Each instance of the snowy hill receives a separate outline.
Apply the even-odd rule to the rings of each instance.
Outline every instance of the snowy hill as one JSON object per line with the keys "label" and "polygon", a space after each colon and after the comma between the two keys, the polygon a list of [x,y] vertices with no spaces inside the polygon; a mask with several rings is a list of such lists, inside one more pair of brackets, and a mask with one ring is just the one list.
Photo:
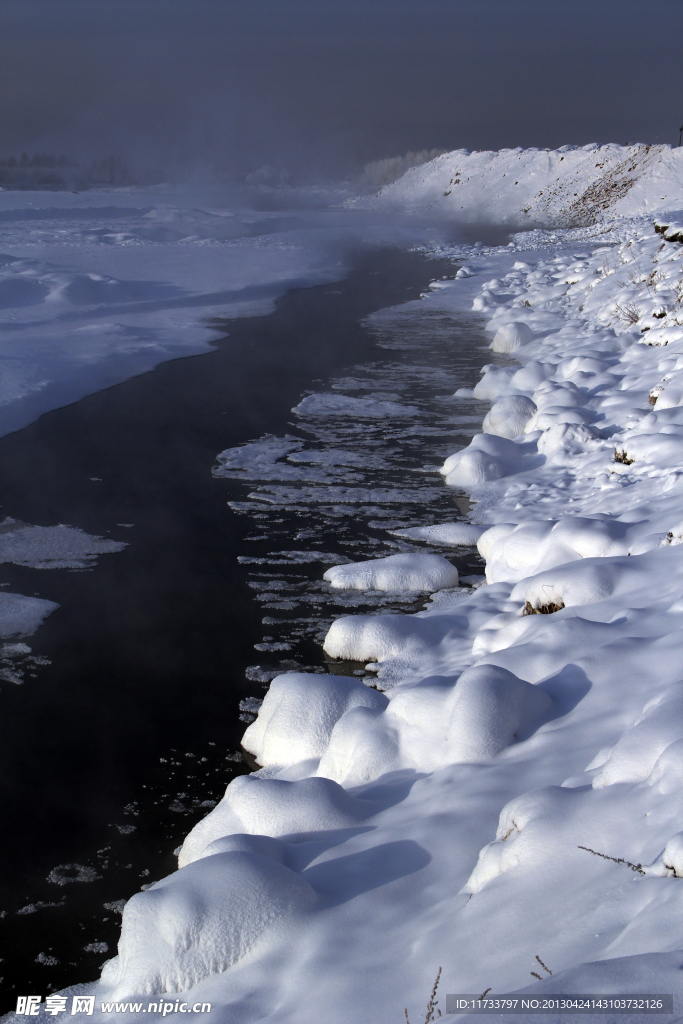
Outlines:
{"label": "snowy hill", "polygon": [[428,212],[469,223],[485,222],[524,228],[537,226],[570,227],[590,224],[607,217],[627,217],[653,214],[683,207],[683,148],[642,145],[626,146],[593,144],[581,148],[566,146],[558,150],[516,149],[493,152],[471,152],[460,150],[442,155],[426,164],[413,168],[397,181],[387,186],[372,200],[372,204],[404,207],[424,213]]}

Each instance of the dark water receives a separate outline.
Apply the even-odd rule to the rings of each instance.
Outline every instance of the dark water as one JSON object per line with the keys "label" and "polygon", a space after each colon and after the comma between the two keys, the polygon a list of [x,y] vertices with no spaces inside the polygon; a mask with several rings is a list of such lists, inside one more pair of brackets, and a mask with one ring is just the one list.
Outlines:
{"label": "dark water", "polygon": [[[96,977],[103,960],[115,953],[120,921],[116,903],[175,868],[173,852],[191,827],[222,794],[233,773],[249,770],[238,751],[248,714],[240,720],[240,699],[263,695],[263,684],[288,658],[325,672],[325,658],[315,639],[338,605],[326,604],[321,563],[272,567],[272,549],[324,549],[359,557],[383,543],[391,517],[407,522],[461,516],[453,490],[440,486],[432,509],[414,501],[408,514],[402,501],[341,507],[308,501],[253,500],[242,480],[213,478],[216,453],[267,433],[298,433],[311,450],[354,442],[341,425],[295,424],[290,411],[305,390],[324,389],[359,369],[408,399],[422,392],[441,404],[441,423],[430,431],[425,422],[407,439],[387,425],[364,428],[361,436],[382,455],[391,446],[393,465],[375,470],[376,482],[411,488],[439,483],[418,474],[426,450],[453,451],[473,431],[453,428],[454,410],[443,394],[470,382],[482,360],[476,330],[469,353],[440,326],[413,328],[408,342],[398,333],[359,323],[371,311],[416,297],[431,279],[454,272],[454,264],[396,250],[360,253],[344,283],[289,293],[271,315],[233,323],[214,353],[168,362],[155,371],[45,415],[34,425],[0,440],[3,513],[42,526],[62,521],[130,545],[86,572],[0,566],[0,581],[17,593],[36,594],[61,605],[29,641],[34,654],[51,659],[18,686],[3,682],[0,694],[0,748],[3,836],[0,877],[2,1008],[13,1009],[15,994],[42,993]],[[461,556],[460,568],[477,571],[475,558]],[[419,335],[424,351],[416,363],[415,340]],[[448,351],[455,360],[452,369],[441,367]]]}

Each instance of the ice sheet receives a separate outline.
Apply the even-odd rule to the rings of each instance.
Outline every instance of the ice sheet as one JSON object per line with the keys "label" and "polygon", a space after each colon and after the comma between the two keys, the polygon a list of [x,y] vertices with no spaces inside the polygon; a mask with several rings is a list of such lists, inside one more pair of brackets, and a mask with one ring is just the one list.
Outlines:
{"label": "ice sheet", "polygon": [[4,368],[0,385],[0,435],[24,426],[44,412],[148,370],[167,359],[207,352],[232,318],[268,314],[275,300],[290,288],[333,281],[344,276],[347,251],[359,245],[433,240],[435,232],[416,222],[400,224],[382,214],[342,214],[333,206],[348,193],[334,192],[316,209],[293,189],[283,189],[278,212],[253,209],[263,198],[256,190],[201,186],[185,187],[157,186],[146,188],[95,189],[81,193],[0,191],[0,356]]}

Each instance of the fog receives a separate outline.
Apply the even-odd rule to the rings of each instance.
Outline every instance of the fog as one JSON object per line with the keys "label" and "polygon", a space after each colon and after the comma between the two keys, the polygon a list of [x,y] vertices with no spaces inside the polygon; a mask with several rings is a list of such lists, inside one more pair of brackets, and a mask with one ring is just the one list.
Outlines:
{"label": "fog", "polygon": [[541,147],[595,141],[676,143],[683,118],[683,55],[678,44],[683,26],[682,0],[245,0],[0,0],[0,157],[43,150],[86,161],[114,155],[136,169],[151,168],[167,176],[224,174],[239,179],[267,164],[293,179],[357,174],[367,162],[422,149]]}

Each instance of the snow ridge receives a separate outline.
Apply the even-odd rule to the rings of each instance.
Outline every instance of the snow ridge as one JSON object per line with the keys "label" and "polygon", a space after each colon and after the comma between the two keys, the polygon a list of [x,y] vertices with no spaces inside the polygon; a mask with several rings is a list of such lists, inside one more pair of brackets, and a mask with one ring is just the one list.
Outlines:
{"label": "snow ridge", "polygon": [[353,201],[355,205],[406,207],[415,212],[434,213],[467,223],[505,224],[515,228],[546,227],[576,227],[596,223],[608,216],[635,216],[679,208],[683,201],[683,150],[661,145],[636,145],[628,146],[591,144],[583,147],[564,146],[558,150],[518,149],[476,152],[458,150],[438,157],[428,163],[411,169],[400,179],[384,188],[370,200]]}

